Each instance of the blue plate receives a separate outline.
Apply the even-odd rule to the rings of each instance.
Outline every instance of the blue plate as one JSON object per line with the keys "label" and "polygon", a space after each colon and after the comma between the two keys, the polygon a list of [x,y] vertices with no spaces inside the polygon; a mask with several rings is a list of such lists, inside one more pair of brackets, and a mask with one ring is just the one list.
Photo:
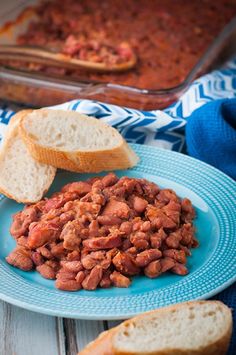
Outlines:
{"label": "blue plate", "polygon": [[[145,178],[156,183],[162,187],[174,189],[180,197],[189,197],[197,211],[197,216],[195,223],[197,230],[197,237],[200,242],[199,248],[193,249],[192,256],[188,258],[189,275],[183,277],[167,273],[162,275],[156,279],[149,279],[142,276],[134,277],[131,286],[126,289],[113,288],[90,291],[66,292],[55,289],[54,282],[43,278],[36,271],[24,272],[7,264],[5,258],[14,247],[15,243],[9,232],[12,214],[22,209],[22,205],[3,197],[0,206],[0,298],[15,305],[34,311],[56,316],[86,319],[120,319],[127,318],[139,313],[174,303],[196,299],[202,299],[210,297],[221,291],[236,280],[236,240],[235,236],[236,214],[236,183],[230,178],[211,166],[179,153],[141,145],[131,145],[142,159],[137,167],[129,170],[116,172],[120,176],[126,175],[132,177]],[[80,179],[85,179],[89,176],[65,172],[58,173],[50,193],[57,190],[66,183]]]}

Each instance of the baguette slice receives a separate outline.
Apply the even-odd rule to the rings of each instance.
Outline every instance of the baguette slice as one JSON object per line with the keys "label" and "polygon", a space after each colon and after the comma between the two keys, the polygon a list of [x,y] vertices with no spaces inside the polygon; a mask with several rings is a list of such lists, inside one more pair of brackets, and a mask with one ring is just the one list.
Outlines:
{"label": "baguette slice", "polygon": [[109,126],[97,119],[71,111],[40,109],[24,114],[21,123],[21,134],[33,158],[42,163],[51,165],[55,167],[77,172],[98,172],[106,170],[125,169],[133,166],[138,163],[138,158],[122,137],[117,130]]}
{"label": "baguette slice", "polygon": [[98,339],[88,345],[79,355],[182,355],[217,355],[226,354],[229,344],[232,332],[232,317],[231,310],[221,302],[217,301],[193,301],[170,306],[143,314],[126,321],[122,323],[118,326],[100,335]]}
{"label": "baguette slice", "polygon": [[10,198],[23,203],[34,203],[41,199],[49,188],[53,181],[55,176],[56,170],[55,168],[38,162],[33,159],[29,153],[19,133],[19,125],[22,115],[28,114],[30,111],[26,110],[18,113],[11,118],[3,144],[0,153],[0,192]]}

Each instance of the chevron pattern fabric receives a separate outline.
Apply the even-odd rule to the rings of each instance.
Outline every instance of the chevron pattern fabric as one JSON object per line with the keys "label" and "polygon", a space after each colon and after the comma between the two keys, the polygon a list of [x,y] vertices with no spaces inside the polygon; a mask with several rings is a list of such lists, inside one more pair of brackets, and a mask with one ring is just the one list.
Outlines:
{"label": "chevron pattern fabric", "polygon": [[[127,141],[130,142],[150,145],[172,150],[183,152],[185,148],[185,139],[184,132],[188,117],[198,108],[207,103],[213,100],[236,97],[236,59],[226,64],[221,70],[216,70],[194,81],[190,87],[178,101],[163,111],[158,110],[146,111],[142,111],[99,102],[90,100],[75,100],[51,107],[51,109],[56,109],[72,110],[96,117],[118,129]],[[5,133],[6,127],[15,110],[3,104],[0,107],[0,143]]]}

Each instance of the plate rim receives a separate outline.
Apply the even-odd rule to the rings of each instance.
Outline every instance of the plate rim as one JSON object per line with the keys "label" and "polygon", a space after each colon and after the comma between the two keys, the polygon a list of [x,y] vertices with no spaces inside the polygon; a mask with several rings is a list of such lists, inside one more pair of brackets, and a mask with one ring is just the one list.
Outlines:
{"label": "plate rim", "polygon": [[[129,318],[140,313],[145,311],[137,309],[133,312],[124,312],[118,315],[111,312],[108,314],[104,314],[104,310],[102,314],[80,314],[79,310],[78,308],[78,312],[73,311],[71,314],[68,309],[67,311],[61,310],[59,312],[50,308],[39,306],[35,304],[20,300],[3,293],[0,286],[0,299],[7,302],[22,308],[39,313],[60,317],[69,318],[79,319],[96,320],[107,320],[122,319]],[[205,166],[216,175],[221,176],[228,181],[234,184],[236,190],[236,182],[231,178],[222,172],[208,164],[191,157],[178,152],[170,151],[161,148],[141,145],[139,144],[130,144],[133,148],[138,150],[140,149],[144,151],[144,155],[146,150],[155,152],[156,151],[165,155],[176,156],[181,157],[177,159],[183,159],[193,163],[193,169],[197,168],[195,165]],[[211,291],[205,293],[194,299],[203,299],[210,298],[214,296],[228,287],[236,281],[236,274],[235,274],[217,287],[212,289]],[[146,291],[148,292],[143,293],[142,297],[146,297],[144,296],[151,291]],[[156,304],[156,308],[163,307]],[[0,270],[2,265],[2,261],[0,261]],[[157,177],[163,175],[155,174]],[[128,298],[131,296],[120,296]],[[185,186],[181,182],[180,185]],[[143,171],[137,170],[141,172]]]}

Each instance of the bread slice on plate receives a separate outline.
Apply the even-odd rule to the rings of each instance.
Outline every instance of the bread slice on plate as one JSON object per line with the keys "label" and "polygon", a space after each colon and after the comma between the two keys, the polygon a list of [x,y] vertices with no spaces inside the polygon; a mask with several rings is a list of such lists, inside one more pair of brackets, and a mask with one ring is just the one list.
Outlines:
{"label": "bread slice on plate", "polygon": [[231,310],[221,302],[217,301],[192,301],[163,308],[140,315],[124,322],[120,325],[100,335],[98,339],[88,345],[79,355],[182,355],[217,355],[226,354],[231,336],[232,332],[232,317]]}
{"label": "bread slice on plate", "polygon": [[28,151],[24,142],[23,141],[19,132],[19,125],[22,115],[23,114],[27,114],[31,111],[25,110],[16,114],[10,121],[6,135],[0,151],[0,192],[10,198],[23,203],[32,203],[40,200],[52,184],[57,170],[54,167],[39,163],[32,158]]}
{"label": "bread slice on plate", "polygon": [[84,115],[77,112],[71,111],[45,109],[42,109],[22,114],[21,127],[21,134],[33,158],[42,163],[48,164],[55,167],[77,172],[98,172],[106,170],[125,169],[133,166],[138,163],[138,158],[134,151],[127,144],[117,130],[95,118]]}

